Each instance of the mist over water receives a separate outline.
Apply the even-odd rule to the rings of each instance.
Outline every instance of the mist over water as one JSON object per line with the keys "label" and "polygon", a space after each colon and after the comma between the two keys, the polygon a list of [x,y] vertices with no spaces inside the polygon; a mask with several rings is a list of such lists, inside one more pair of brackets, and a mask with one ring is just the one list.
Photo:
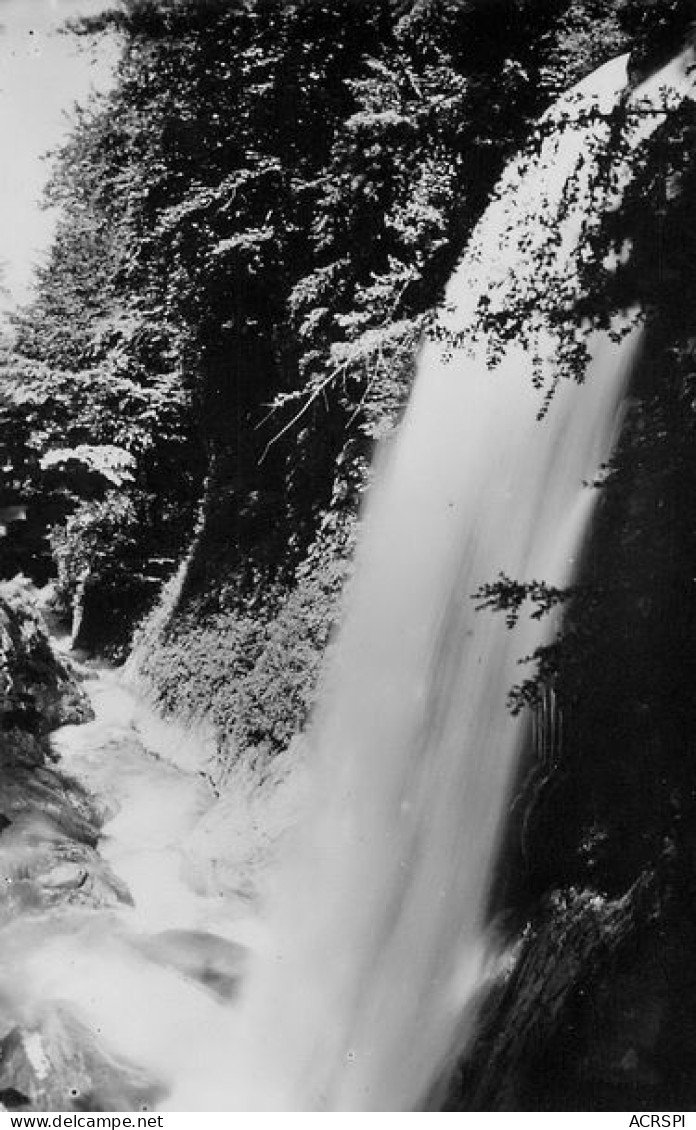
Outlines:
{"label": "mist over water", "polygon": [[[555,231],[558,236],[548,277],[572,297],[579,240],[592,215],[617,205],[630,172],[630,156],[616,157],[617,182],[597,190],[594,174],[611,130],[603,116],[618,104],[627,83],[625,58],[603,67],[552,112],[575,121],[551,132],[536,158],[510,168],[446,293],[439,328],[463,338],[454,344],[434,334],[423,346],[412,403],[371,493],[348,611],[324,698],[309,728],[309,779],[302,804],[288,783],[258,800],[241,766],[218,800],[201,774],[205,759],[188,749],[183,728],[153,738],[154,719],[116,683],[101,681],[102,711],[97,723],[58,735],[66,767],[114,809],[102,852],[132,892],[135,905],[111,914],[66,912],[34,931],[19,920],[4,937],[0,992],[13,994],[28,1024],[54,999],[70,1006],[110,1054],[130,1060],[161,1083],[163,1110],[404,1111],[420,1109],[475,1025],[474,999],[493,959],[485,918],[491,872],[526,723],[507,710],[507,693],[528,671],[518,663],[557,631],[557,621],[525,619],[511,632],[498,612],[477,609],[473,594],[500,574],[562,586],[571,582],[598,492],[591,487],[619,432],[624,395],[641,337],[631,313],[613,325],[621,335],[588,331],[589,362],[583,385],[561,378],[544,418],[538,418],[558,364],[559,342],[541,312],[492,366],[474,318],[481,294],[489,295],[492,313],[538,286],[533,252]],[[629,149],[657,127],[664,104],[677,104],[691,85],[684,56],[633,93],[661,110],[632,127]],[[265,880],[262,907],[250,898],[274,844],[276,859]],[[540,357],[545,388],[535,388],[535,357]]]}

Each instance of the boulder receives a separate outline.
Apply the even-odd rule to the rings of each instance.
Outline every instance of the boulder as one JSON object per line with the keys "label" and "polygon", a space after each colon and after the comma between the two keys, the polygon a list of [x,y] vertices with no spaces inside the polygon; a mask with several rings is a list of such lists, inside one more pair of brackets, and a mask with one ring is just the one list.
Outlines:
{"label": "boulder", "polygon": [[66,659],[59,657],[53,648],[39,615],[31,605],[21,585],[13,583],[0,586],[0,774],[3,778],[9,764],[19,762],[40,763],[47,754],[47,734],[61,725],[86,721],[93,717],[91,705],[75,671]]}
{"label": "boulder", "polygon": [[0,1041],[0,1101],[5,1108],[24,1111],[114,1111],[151,1109],[163,1092],[158,1083],[135,1066],[115,1059],[98,1046],[93,1035],[65,1007],[51,1007],[30,1026],[15,1026]]}

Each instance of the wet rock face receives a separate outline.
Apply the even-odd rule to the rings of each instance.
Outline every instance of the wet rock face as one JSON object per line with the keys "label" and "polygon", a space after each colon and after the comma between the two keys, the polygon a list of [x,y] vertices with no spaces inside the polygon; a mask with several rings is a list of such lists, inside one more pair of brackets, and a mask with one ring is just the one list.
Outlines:
{"label": "wet rock face", "polygon": [[31,608],[19,586],[9,585],[0,586],[0,774],[7,769],[9,762],[42,760],[46,734],[61,725],[86,721],[93,716],[89,701],[75,674],[64,660],[58,657],[51,646],[48,636],[36,612]]}
{"label": "wet rock face", "polygon": [[12,1027],[0,1041],[0,1109],[18,1110],[99,1111],[150,1110],[160,1096],[158,1086],[135,1066],[115,1060],[98,1047],[91,1033],[65,1010],[54,1007],[47,1010],[34,1026]]}
{"label": "wet rock face", "polygon": [[88,697],[68,664],[55,654],[43,625],[18,585],[0,585],[0,925],[25,909],[41,910],[56,902],[112,904],[129,896],[95,852],[103,816],[85,790],[51,766],[48,734],[59,725],[83,722],[94,716]]}
{"label": "wet rock face", "polygon": [[119,903],[131,903],[131,894],[96,851],[98,824],[87,825],[72,804],[65,782],[53,774],[56,793],[63,804],[58,819],[46,817],[34,803],[40,794],[28,787],[23,791],[21,783],[12,782],[10,804],[4,795],[1,803],[12,812],[12,818],[0,835],[0,929],[19,915],[45,912],[51,908],[82,907],[113,908]]}
{"label": "wet rock face", "polygon": [[445,1110],[482,1111],[653,1111],[663,1109],[691,1110],[696,1100],[696,978],[691,957],[696,946],[696,925],[689,901],[673,887],[671,874],[664,869],[644,874],[621,898],[609,899],[593,891],[556,891],[536,912],[502,969],[480,1011],[478,1038],[455,1077]]}
{"label": "wet rock face", "polygon": [[523,1110],[628,1110],[693,1109],[696,1087],[696,981],[691,958],[696,940],[695,924],[677,908],[672,908],[657,921],[636,932],[608,966],[587,979],[583,993],[575,997],[551,1044],[540,1051],[526,1079],[522,1094]]}
{"label": "wet rock face", "polygon": [[60,725],[84,722],[93,717],[91,704],[74,671],[54,652],[47,634],[20,585],[0,585],[0,924],[25,907],[42,908],[60,899],[70,902],[98,901],[110,903],[128,896],[95,853],[103,815],[82,787],[68,779],[50,764],[49,733]]}

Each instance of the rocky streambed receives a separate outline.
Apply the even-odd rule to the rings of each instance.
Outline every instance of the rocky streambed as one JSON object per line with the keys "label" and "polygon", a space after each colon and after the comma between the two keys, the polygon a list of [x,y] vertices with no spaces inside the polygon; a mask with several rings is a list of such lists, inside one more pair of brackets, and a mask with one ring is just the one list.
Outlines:
{"label": "rocky streambed", "polygon": [[[241,762],[224,782],[214,771],[214,750],[202,730],[163,722],[115,670],[77,663],[57,652],[23,591],[4,587],[0,595],[0,1109],[27,1111],[121,1111],[164,1107],[179,1082],[205,1072],[199,1035],[228,1031],[250,954],[268,944],[258,912],[258,894],[279,837],[298,812],[296,748],[263,785]],[[531,914],[482,1008],[477,1039],[435,1102],[443,1110],[690,1109],[694,1094],[694,984],[689,961],[694,939],[691,868],[677,868],[669,850],[620,897],[577,888],[556,892]]]}
{"label": "rocky streambed", "polygon": [[38,618],[16,595],[0,604],[1,751],[0,766],[0,1103],[9,1110],[151,1110],[167,1093],[195,1051],[195,1032],[210,1026],[235,997],[249,946],[257,945],[260,934],[254,910],[254,868],[264,848],[254,828],[254,805],[245,805],[240,783],[223,797],[205,770],[207,751],[200,737],[160,722],[112,670],[79,667],[55,653]]}

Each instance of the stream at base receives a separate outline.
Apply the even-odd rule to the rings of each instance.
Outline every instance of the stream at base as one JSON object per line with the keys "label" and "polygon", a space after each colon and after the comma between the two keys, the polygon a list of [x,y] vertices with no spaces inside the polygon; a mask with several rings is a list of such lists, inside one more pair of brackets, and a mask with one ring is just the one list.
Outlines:
{"label": "stream at base", "polygon": [[[100,868],[100,889],[112,897],[77,898],[95,878],[89,863],[76,864],[70,843],[35,815],[11,840],[3,838],[0,867],[7,883],[24,892],[26,906],[0,928],[0,1063],[15,1057],[11,1088],[0,1086],[0,1097],[21,1109],[23,1092],[33,1092],[33,1109],[119,1110],[157,1106],[196,1056],[196,1033],[210,1030],[235,999],[250,950],[263,946],[263,934],[254,909],[255,880],[267,845],[260,830],[260,817],[245,802],[240,781],[221,797],[206,773],[202,743],[180,727],[158,719],[114,671],[91,669],[86,678],[96,717],[93,722],[56,730],[52,740],[60,773],[93,799],[104,817],[94,862]],[[56,896],[45,909],[32,894],[32,867],[37,851],[57,856],[43,867],[42,891]],[[234,859],[234,833],[235,824],[239,841]],[[16,1085],[30,1074],[30,1086]],[[272,824],[272,801],[265,815]]]}

